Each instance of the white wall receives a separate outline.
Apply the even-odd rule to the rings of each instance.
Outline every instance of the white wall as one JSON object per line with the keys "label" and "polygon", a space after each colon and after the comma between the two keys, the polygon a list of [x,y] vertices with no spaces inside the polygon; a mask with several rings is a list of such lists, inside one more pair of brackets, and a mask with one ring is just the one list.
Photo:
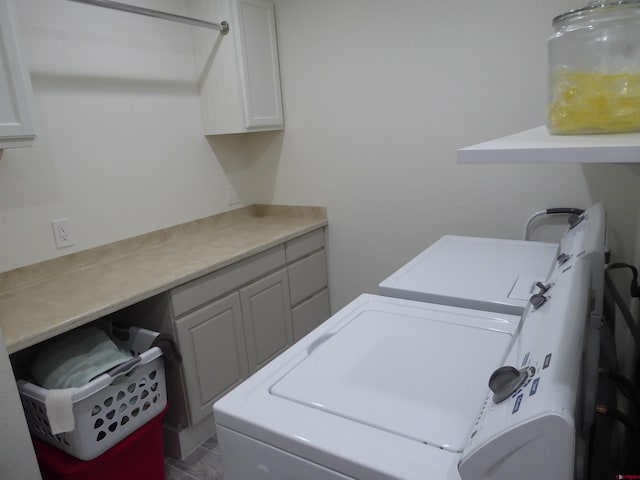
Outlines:
{"label": "white wall", "polygon": [[[15,2],[23,35],[24,51],[33,83],[38,142],[35,148],[5,150],[0,157],[0,272],[10,269],[228,210],[224,187],[230,179],[203,134],[190,27],[184,25],[60,0],[21,0]],[[69,216],[75,247],[56,250],[50,220]],[[189,3],[177,0],[146,0],[135,4],[187,15]]]}
{"label": "white wall", "polygon": [[40,472],[35,457],[25,418],[24,418],[18,392],[4,342],[2,331],[0,331],[0,397],[2,401],[0,412],[0,478],[16,480],[40,480]]}
{"label": "white wall", "polygon": [[458,148],[544,124],[546,106],[546,41],[553,16],[585,3],[580,0],[490,0],[482,2],[354,0],[277,0],[277,23],[285,108],[285,134],[263,134],[252,140],[255,171],[268,180],[261,184],[261,201],[278,203],[319,204],[328,206],[331,290],[334,310],[364,291],[373,291],[378,282],[444,233],[484,235],[519,238],[525,219],[534,211],[557,205],[584,207],[601,200],[608,209],[615,252],[631,261],[638,217],[640,167],[612,165],[457,165],[455,153]]}
{"label": "white wall", "polygon": [[[585,206],[597,200],[606,203],[618,258],[632,260],[638,222],[639,166],[605,165],[456,165],[455,149],[544,123],[547,42],[552,16],[582,4],[582,0],[490,0],[486,2],[347,0],[277,0],[277,18],[286,121],[286,131],[205,139],[202,134],[190,29],[183,25],[57,0],[20,0],[17,4],[34,88],[34,104],[39,136],[37,147],[4,151],[0,158],[0,271],[6,270],[227,210],[223,186],[233,182],[245,204],[260,202],[327,205],[330,219],[330,273],[335,308],[364,291],[372,291],[381,279],[445,232],[518,238],[525,218],[534,210],[555,205]],[[76,246],[56,251],[49,220],[69,216]],[[187,14],[189,2],[174,0],[139,0],[137,4]]]}

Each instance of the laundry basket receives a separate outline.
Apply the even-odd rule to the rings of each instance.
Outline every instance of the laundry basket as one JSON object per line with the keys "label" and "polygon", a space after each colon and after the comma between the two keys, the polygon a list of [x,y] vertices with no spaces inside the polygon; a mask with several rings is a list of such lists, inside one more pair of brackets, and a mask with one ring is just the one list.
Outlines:
{"label": "laundry basket", "polygon": [[72,398],[75,427],[74,431],[52,435],[45,408],[45,400],[48,390],[23,380],[17,380],[18,387],[30,432],[36,437],[81,460],[91,460],[100,455],[162,412],[167,403],[163,360],[161,348],[151,346],[158,333],[148,330],[130,326],[126,340],[110,335],[112,339],[118,346],[127,350],[135,356],[132,360],[108,372],[97,377],[85,385],[77,389]]}

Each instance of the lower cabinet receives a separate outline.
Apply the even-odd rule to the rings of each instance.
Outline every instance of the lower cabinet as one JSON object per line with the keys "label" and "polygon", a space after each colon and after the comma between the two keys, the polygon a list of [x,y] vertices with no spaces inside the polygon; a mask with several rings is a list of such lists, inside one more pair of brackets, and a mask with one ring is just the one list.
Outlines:
{"label": "lower cabinet", "polygon": [[214,401],[223,393],[231,389],[249,375],[243,323],[239,293],[235,292],[200,309],[174,322],[176,337],[183,360],[182,367],[191,422],[195,424],[211,414]]}
{"label": "lower cabinet", "polygon": [[293,343],[293,330],[291,322],[291,307],[284,246],[280,245],[175,288],[169,292],[170,315],[177,345],[183,357],[182,371],[189,425],[195,425],[212,414],[212,404],[221,396],[284,350]]}
{"label": "lower cabinet", "polygon": [[328,285],[327,263],[324,245],[324,230],[317,230],[287,242],[285,246],[292,311],[292,320],[294,341],[295,343],[330,317],[330,307]]}
{"label": "lower cabinet", "polygon": [[289,287],[286,269],[282,269],[241,289],[240,296],[246,344],[246,348],[250,374],[256,371],[293,344],[293,330],[291,320],[291,309],[289,297]]}
{"label": "lower cabinet", "polygon": [[195,424],[211,414],[214,401],[267,363],[293,343],[293,332],[287,273],[284,268],[256,281],[179,319],[174,322],[176,340],[183,358],[182,367],[191,424]]}
{"label": "lower cabinet", "polygon": [[293,344],[293,331],[287,272],[285,268],[281,269],[257,280],[174,321],[175,338],[183,358],[182,369],[190,424],[194,425],[212,413],[212,404],[221,396]]}
{"label": "lower cabinet", "polygon": [[[159,331],[174,339],[183,359],[181,368],[166,371],[169,409],[164,418],[166,454],[179,457],[188,452],[189,446],[207,439],[213,427],[213,403],[316,327],[330,316],[326,259],[324,247],[324,229],[319,229],[181,285],[119,312],[119,319]],[[167,435],[173,436],[167,444]]]}

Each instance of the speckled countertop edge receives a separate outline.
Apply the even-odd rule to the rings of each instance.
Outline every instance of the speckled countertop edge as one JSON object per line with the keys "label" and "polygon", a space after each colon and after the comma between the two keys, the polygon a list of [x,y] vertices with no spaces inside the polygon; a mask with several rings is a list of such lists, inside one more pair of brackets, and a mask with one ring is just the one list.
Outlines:
{"label": "speckled countertop edge", "polygon": [[327,225],[326,210],[322,207],[301,207],[253,205],[136,237],[72,254],[0,274],[0,324],[8,352],[13,353],[95,320],[123,308],[304,234]]}

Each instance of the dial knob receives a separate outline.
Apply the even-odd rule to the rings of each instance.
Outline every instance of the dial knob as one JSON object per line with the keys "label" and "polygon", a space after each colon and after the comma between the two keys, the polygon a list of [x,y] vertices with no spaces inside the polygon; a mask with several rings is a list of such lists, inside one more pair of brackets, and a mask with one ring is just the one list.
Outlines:
{"label": "dial knob", "polygon": [[570,255],[569,255],[565,253],[562,253],[557,256],[557,261],[559,265],[563,265],[564,264],[571,258]]}
{"label": "dial knob", "polygon": [[568,219],[569,226],[569,230],[571,230],[585,219],[585,215],[580,215],[572,214]]}
{"label": "dial knob", "polygon": [[529,375],[528,371],[526,368],[519,370],[512,366],[503,366],[494,371],[489,380],[489,387],[494,393],[493,400],[496,404],[502,402],[516,391],[525,382]]}
{"label": "dial knob", "polygon": [[529,300],[534,309],[538,309],[539,308],[549,299],[540,293],[536,294],[532,295]]}

